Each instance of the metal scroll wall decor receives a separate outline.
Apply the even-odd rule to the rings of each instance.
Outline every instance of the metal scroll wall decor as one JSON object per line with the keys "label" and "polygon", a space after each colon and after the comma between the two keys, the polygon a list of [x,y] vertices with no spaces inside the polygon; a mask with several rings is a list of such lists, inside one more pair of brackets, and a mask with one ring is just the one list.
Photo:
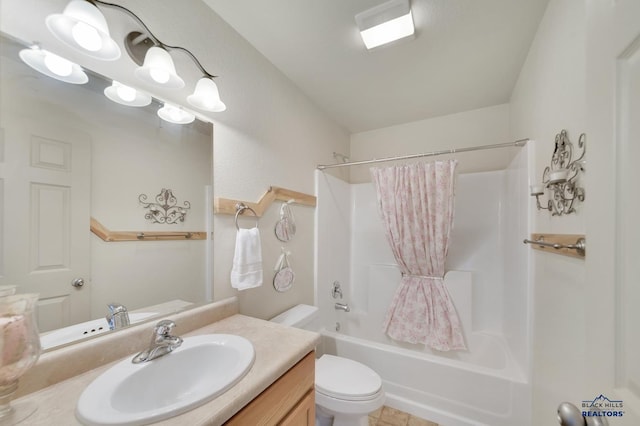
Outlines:
{"label": "metal scroll wall decor", "polygon": [[160,193],[155,196],[155,202],[147,202],[147,195],[141,193],[138,198],[140,203],[148,210],[144,217],[153,223],[168,224],[174,224],[180,222],[184,222],[187,212],[190,208],[190,202],[184,201],[183,206],[181,207],[177,205],[177,199],[173,194],[171,189],[165,189],[163,188]]}
{"label": "metal scroll wall decor", "polygon": [[[586,149],[586,134],[582,133],[578,140],[578,150],[574,153],[574,146],[569,140],[566,130],[562,130],[555,138],[555,144],[550,164],[543,170],[542,185],[531,185],[531,196],[535,196],[538,210],[549,210],[554,217],[575,212],[573,205],[576,200],[585,201],[585,192],[583,187],[577,186],[577,179],[580,173],[584,172],[584,160]],[[543,207],[539,198],[547,192],[548,198],[547,206]]]}

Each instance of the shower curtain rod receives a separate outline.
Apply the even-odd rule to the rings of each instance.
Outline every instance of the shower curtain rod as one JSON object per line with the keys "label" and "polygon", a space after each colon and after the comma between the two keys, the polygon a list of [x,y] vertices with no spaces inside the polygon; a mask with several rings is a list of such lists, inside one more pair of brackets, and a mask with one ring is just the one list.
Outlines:
{"label": "shower curtain rod", "polygon": [[410,159],[417,158],[434,156],[481,150],[511,147],[517,146],[520,147],[524,146],[530,139],[526,138],[512,142],[497,144],[453,149],[437,151],[426,153],[408,155],[368,160],[356,161],[327,165],[318,165],[317,170],[323,170],[333,168],[352,166],[398,160]]}

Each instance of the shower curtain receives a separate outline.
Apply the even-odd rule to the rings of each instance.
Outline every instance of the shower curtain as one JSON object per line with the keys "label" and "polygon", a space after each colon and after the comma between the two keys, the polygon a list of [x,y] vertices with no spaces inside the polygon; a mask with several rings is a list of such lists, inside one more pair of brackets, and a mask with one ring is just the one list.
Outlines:
{"label": "shower curtain", "polygon": [[443,281],[449,236],[453,221],[454,191],[456,160],[450,160],[370,169],[372,178],[377,190],[378,210],[384,222],[386,236],[402,274],[402,278],[383,323],[383,331],[393,339],[411,343],[422,343],[441,351],[466,349],[459,319],[452,301]]}

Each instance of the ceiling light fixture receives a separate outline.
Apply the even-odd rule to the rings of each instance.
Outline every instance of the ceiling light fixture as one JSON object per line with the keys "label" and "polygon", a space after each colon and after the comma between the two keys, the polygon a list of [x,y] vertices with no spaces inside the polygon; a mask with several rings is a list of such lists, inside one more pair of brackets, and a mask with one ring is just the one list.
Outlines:
{"label": "ceiling light fixture", "polygon": [[78,84],[84,84],[88,82],[88,75],[83,71],[79,65],[71,62],[66,59],[40,48],[36,44],[30,48],[22,49],[19,53],[19,57],[29,66],[39,72],[53,78],[67,83]]}
{"label": "ceiling light fixture", "polygon": [[148,105],[151,103],[152,99],[150,95],[141,92],[131,87],[114,80],[111,86],[105,88],[104,93],[107,98],[117,103],[128,106],[139,107],[143,107]]}
{"label": "ceiling light fixture", "polygon": [[413,35],[415,31],[409,0],[391,0],[372,8],[357,14],[355,19],[366,47],[370,49]]}
{"label": "ceiling light fixture", "polygon": [[176,72],[171,53],[177,50],[182,51],[192,60],[203,75],[198,82],[192,95],[188,96],[189,103],[199,109],[216,112],[224,111],[227,106],[221,101],[217,86],[213,80],[216,76],[206,71],[198,59],[184,47],[168,45],[160,41],[137,15],[123,6],[98,0],[71,0],[65,8],[63,13],[48,16],[46,20],[47,27],[59,39],[68,45],[92,57],[104,60],[114,60],[120,57],[120,49],[110,36],[106,20],[97,6],[101,6],[116,9],[132,17],[140,25],[140,31],[133,31],[126,36],[124,41],[126,50],[132,60],[140,66],[134,72],[136,77],[149,84],[161,87],[178,89],[185,86],[185,82]]}

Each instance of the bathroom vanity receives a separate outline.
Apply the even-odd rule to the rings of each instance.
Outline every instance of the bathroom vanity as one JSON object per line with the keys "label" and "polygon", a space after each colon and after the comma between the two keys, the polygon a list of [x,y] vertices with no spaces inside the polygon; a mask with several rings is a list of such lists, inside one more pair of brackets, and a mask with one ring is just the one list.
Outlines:
{"label": "bathroom vanity", "polygon": [[[276,425],[313,425],[315,412],[314,393],[314,351],[321,338],[318,334],[237,314],[237,302],[235,297],[170,316],[176,324],[175,334],[186,337],[204,334],[223,333],[245,337],[254,345],[255,361],[248,373],[235,385],[218,397],[183,414],[155,423],[161,425]],[[97,377],[123,358],[131,357],[146,346],[155,323],[151,321],[105,336],[45,353],[33,369],[24,376],[18,392],[23,396],[13,402],[35,402],[39,409],[23,424],[48,426],[52,424],[81,425],[75,416],[76,403],[84,389]]]}

